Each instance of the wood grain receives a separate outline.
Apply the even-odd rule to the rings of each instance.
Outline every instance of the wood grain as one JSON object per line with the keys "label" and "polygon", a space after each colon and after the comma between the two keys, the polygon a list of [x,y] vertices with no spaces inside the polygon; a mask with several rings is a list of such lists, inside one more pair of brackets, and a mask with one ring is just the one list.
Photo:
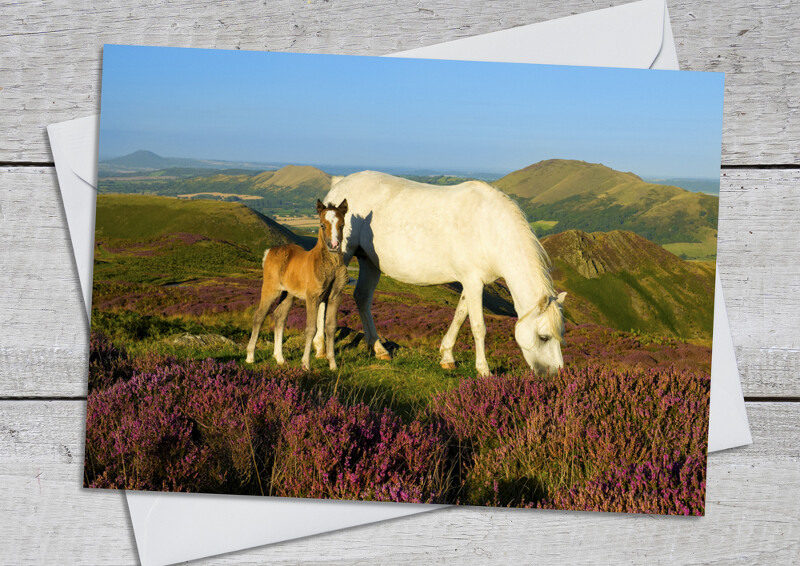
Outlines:
{"label": "wood grain", "polygon": [[[14,268],[0,272],[0,312],[9,313],[0,320],[0,396],[83,396],[86,391],[87,326],[68,231],[53,168],[0,168],[0,212],[4,217],[0,230],[0,245],[4,251],[4,263]],[[744,391],[749,396],[800,396],[800,382],[796,377],[800,369],[800,316],[800,251],[797,246],[795,218],[800,217],[800,170],[726,170],[722,179],[719,242],[719,263]]]}
{"label": "wood grain", "polygon": [[800,170],[725,170],[721,182],[720,217],[718,236],[718,264],[745,395],[757,396],[800,395],[800,316],[800,249],[798,245],[797,219],[800,215]]}
{"label": "wood grain", "polygon": [[[0,399],[0,442],[0,564],[136,564],[138,559],[122,492],[81,490],[85,403],[79,400],[43,400],[48,397],[80,399],[86,392],[87,327],[65,219],[52,167],[34,166],[51,162],[45,125],[98,112],[101,47],[107,43],[378,55],[621,4],[629,0],[572,0],[565,2],[418,0],[372,3],[357,0],[242,0],[238,2],[118,0],[92,4],[55,0],[0,5]],[[745,395],[787,400],[747,405],[754,438],[754,445],[709,456],[707,517],[700,519],[466,508],[447,510],[204,560],[200,564],[484,563],[721,563],[783,564],[800,562],[800,445],[797,441],[800,411],[800,319],[800,256],[796,223],[800,210],[800,3],[789,0],[772,2],[668,1],[680,64],[685,69],[727,72],[722,164],[741,168],[724,170],[720,209],[719,262]],[[748,166],[776,165],[795,165],[787,169],[755,169]]]}
{"label": "wood grain", "polygon": [[[639,517],[633,515],[469,508],[456,508],[232,554],[226,557],[203,560],[199,564],[292,564],[301,561],[308,564],[373,563],[414,564],[422,562],[513,563],[544,562],[562,564],[602,563],[750,563],[775,564],[795,561],[800,551],[800,511],[790,494],[800,491],[800,446],[795,439],[800,422],[800,403],[749,403],[748,407],[754,438],[753,446],[710,455],[708,467],[707,515],[703,518]],[[121,527],[129,521],[121,492],[80,489],[85,402],[73,401],[0,401],[0,517],[14,516],[14,522],[3,525],[3,555],[16,557],[15,563],[134,564],[137,559],[130,531]]]}
{"label": "wood grain", "polygon": [[[99,103],[101,50],[103,43],[379,55],[626,3],[622,0],[551,2],[509,2],[402,0],[391,3],[367,3],[356,0],[279,0],[148,2],[137,0],[113,0],[90,7],[67,0],[5,4],[2,10],[4,24],[0,36],[0,118],[3,129],[0,162],[51,162],[44,125],[97,112]],[[800,118],[797,85],[800,80],[800,4],[791,0],[757,5],[745,0],[707,2],[668,2],[682,69],[726,72],[725,126],[723,140],[723,163],[730,165],[777,163],[800,163]]]}

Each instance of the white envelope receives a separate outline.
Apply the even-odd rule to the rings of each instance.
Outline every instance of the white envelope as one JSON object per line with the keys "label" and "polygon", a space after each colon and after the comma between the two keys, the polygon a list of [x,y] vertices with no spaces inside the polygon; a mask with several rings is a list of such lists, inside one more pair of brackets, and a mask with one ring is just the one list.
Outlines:
{"label": "white envelope", "polygon": [[[126,494],[141,563],[147,566],[169,564],[438,509],[445,506],[432,505],[228,496],[223,495],[133,492]],[[668,14],[663,0],[644,1],[399,53],[391,56],[406,57],[644,68],[679,69]],[[90,315],[96,190],[98,118],[92,116],[48,126],[48,132],[65,208],[86,308]],[[709,452],[752,443],[720,281],[717,273],[713,340]]]}

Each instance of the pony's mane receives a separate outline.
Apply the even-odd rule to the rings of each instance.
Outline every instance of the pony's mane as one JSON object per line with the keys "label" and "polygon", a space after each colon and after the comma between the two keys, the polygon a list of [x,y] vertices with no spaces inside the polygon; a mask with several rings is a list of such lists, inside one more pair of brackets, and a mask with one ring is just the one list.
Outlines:
{"label": "pony's mane", "polygon": [[510,216],[508,220],[513,227],[516,234],[519,238],[518,245],[522,248],[526,255],[534,259],[542,269],[534,270],[541,278],[541,282],[548,296],[551,297],[555,295],[555,291],[550,273],[552,263],[543,246],[533,232],[523,211],[515,201],[502,191],[488,184],[485,184],[492,192],[498,198],[505,204]]}
{"label": "pony's mane", "polygon": [[552,299],[542,314],[547,325],[550,335],[558,339],[563,342],[564,328],[564,318],[562,312],[562,307],[554,300]]}

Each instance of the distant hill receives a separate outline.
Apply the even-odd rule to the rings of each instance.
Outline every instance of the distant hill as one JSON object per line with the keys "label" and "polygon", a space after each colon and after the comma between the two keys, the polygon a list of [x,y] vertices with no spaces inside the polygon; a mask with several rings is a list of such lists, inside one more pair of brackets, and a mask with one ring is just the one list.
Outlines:
{"label": "distant hill", "polygon": [[399,176],[413,181],[435,185],[444,186],[454,185],[480,178],[476,177],[472,178],[468,177],[448,175],[397,175]]}
{"label": "distant hill", "polygon": [[263,215],[239,203],[222,202],[203,200],[185,200],[161,196],[137,195],[100,194],[97,200],[96,227],[96,239],[143,241],[172,234],[189,234],[217,241],[228,242],[245,247],[260,260],[263,249],[298,239],[290,231]]}
{"label": "distant hill", "polygon": [[205,164],[199,160],[187,158],[168,158],[162,157],[150,151],[144,150],[140,150],[130,154],[112,159],[105,160],[101,161],[101,164],[121,167],[126,169],[142,171],[164,169],[171,167],[180,167],[203,168]]}
{"label": "distant hill", "polygon": [[552,234],[571,229],[591,231],[629,230],[660,244],[691,242],[704,242],[716,234],[719,198],[715,196],[691,192],[676,186],[648,183],[633,173],[617,171],[603,165],[571,160],[554,159],[540,162],[511,173],[492,183],[497,187],[516,198],[528,215],[540,235]]}
{"label": "distant hill", "polygon": [[712,334],[714,279],[714,262],[686,262],[656,244],[632,232],[620,231],[587,233],[575,229],[543,238],[542,243],[553,263],[553,276],[556,288],[569,292],[565,307],[565,315],[575,323],[594,323],[626,331],[634,330],[640,332],[710,342]]}
{"label": "distant hill", "polygon": [[323,198],[330,188],[331,179],[330,175],[312,166],[287,165],[276,171],[263,172],[252,179],[253,184],[249,192],[253,194],[280,193],[288,198],[311,199]]}
{"label": "distant hill", "polygon": [[208,170],[204,173],[194,168],[172,167],[136,176],[122,174],[100,178],[98,184],[98,193],[147,194],[166,196],[199,195],[195,198],[203,198],[202,193],[222,193],[227,195],[258,196],[258,200],[248,200],[246,204],[264,214],[314,214],[316,200],[323,198],[330,188],[330,175],[314,167],[289,165],[276,170],[256,172],[242,169]]}
{"label": "distant hill", "polygon": [[680,177],[676,178],[642,178],[647,182],[652,183],[677,186],[693,192],[699,192],[718,196],[720,191],[720,179],[716,178],[712,179],[708,178],[687,178]]}
{"label": "distant hill", "polygon": [[98,174],[100,178],[119,174],[146,173],[172,168],[181,168],[206,170],[211,169],[231,169],[262,170],[275,169],[276,167],[267,164],[237,161],[168,157],[163,157],[151,151],[145,150],[139,150],[129,154],[114,158],[100,160],[98,166]]}

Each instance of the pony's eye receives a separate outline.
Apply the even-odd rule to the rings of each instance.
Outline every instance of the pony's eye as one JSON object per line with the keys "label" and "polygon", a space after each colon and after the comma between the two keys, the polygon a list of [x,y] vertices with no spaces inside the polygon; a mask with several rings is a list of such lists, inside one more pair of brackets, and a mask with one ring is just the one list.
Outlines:
{"label": "pony's eye", "polygon": [[539,337],[540,341],[545,342],[546,342],[551,338],[548,336],[544,336],[540,335]]}

